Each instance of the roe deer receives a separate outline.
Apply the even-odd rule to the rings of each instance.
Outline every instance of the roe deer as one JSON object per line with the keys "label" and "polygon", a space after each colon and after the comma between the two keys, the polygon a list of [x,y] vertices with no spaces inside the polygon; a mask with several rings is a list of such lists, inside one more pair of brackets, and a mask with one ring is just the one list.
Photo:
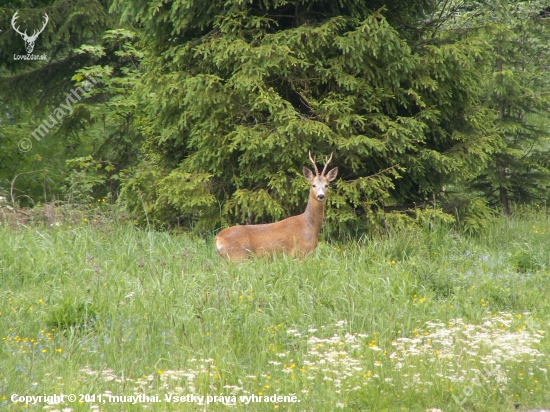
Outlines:
{"label": "roe deer", "polygon": [[233,226],[222,231],[216,236],[215,241],[216,248],[220,256],[228,260],[239,261],[253,253],[258,256],[282,253],[287,253],[293,257],[306,256],[314,251],[318,243],[318,236],[323,222],[329,182],[333,181],[337,176],[338,168],[334,168],[325,175],[326,168],[332,159],[333,153],[326,162],[323,171],[319,174],[315,161],[309,151],[309,157],[315,169],[315,175],[308,167],[303,166],[303,175],[310,184],[310,189],[308,203],[305,211],[302,215],[293,216],[278,222],[267,224]]}

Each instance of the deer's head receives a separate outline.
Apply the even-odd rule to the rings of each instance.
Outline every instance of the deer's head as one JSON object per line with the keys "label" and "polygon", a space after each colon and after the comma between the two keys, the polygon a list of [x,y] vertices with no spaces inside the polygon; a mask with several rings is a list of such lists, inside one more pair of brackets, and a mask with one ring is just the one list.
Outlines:
{"label": "deer's head", "polygon": [[12,19],[12,26],[17,33],[21,35],[25,43],[26,50],[28,54],[31,54],[34,48],[35,42],[39,34],[43,31],[47,24],[49,20],[48,14],[45,14],[45,22],[40,30],[35,30],[31,36],[27,35],[26,30],[23,32],[20,31],[18,27],[16,27],[16,20],[18,12],[16,11]]}
{"label": "deer's head", "polygon": [[332,181],[336,178],[338,171],[337,167],[330,170],[326,175],[325,172],[328,165],[332,159],[333,155],[332,152],[329,160],[325,159],[325,165],[323,170],[320,175],[315,161],[311,156],[311,152],[309,152],[309,158],[313,165],[315,170],[315,176],[311,170],[304,166],[303,169],[303,174],[306,179],[310,184],[313,195],[318,201],[325,202],[327,197],[329,184]]}

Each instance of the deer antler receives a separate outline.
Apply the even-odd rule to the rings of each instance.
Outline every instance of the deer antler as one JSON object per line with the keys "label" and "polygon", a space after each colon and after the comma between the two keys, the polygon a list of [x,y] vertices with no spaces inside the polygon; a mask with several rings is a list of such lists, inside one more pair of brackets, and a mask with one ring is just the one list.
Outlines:
{"label": "deer antler", "polygon": [[320,176],[319,175],[318,169],[316,164],[315,159],[312,158],[311,153],[309,150],[309,158],[313,165],[315,170],[316,176]]}
{"label": "deer antler", "polygon": [[333,152],[332,152],[330,157],[327,161],[325,157],[325,165],[323,170],[321,174],[323,177],[324,175],[328,165],[331,161],[333,156]]}
{"label": "deer antler", "polygon": [[33,34],[30,36],[27,35],[27,30],[24,32],[19,31],[19,28],[15,26],[17,17],[18,17],[18,11],[16,11],[13,16],[12,19],[12,26],[16,32],[22,36],[26,41],[31,41],[31,42],[35,41],[39,34],[44,30],[46,26],[49,21],[49,17],[45,12],[45,21],[41,29],[39,30],[35,30]]}
{"label": "deer antler", "polygon": [[28,37],[26,33],[26,29],[24,33],[23,33],[17,29],[19,28],[15,26],[15,22],[17,18],[18,12],[19,11],[16,11],[12,18],[12,26],[16,32],[25,38]]}
{"label": "deer antler", "polygon": [[49,20],[49,16],[45,13],[45,21],[42,27],[39,31],[35,30],[35,31],[31,37],[29,37],[33,40],[37,40],[36,39],[40,33],[44,30]]}

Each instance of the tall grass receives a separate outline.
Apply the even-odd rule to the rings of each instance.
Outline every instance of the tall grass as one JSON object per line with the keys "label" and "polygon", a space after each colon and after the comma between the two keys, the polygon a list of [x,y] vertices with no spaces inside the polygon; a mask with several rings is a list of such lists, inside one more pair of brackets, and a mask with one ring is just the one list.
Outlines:
{"label": "tall grass", "polygon": [[[0,229],[0,336],[0,406],[14,409],[79,410],[277,410],[332,411],[336,409],[371,411],[417,411],[434,410],[509,411],[550,406],[550,342],[547,335],[550,322],[550,223],[544,213],[529,212],[514,220],[494,219],[486,233],[473,237],[457,234],[445,226],[435,226],[433,231],[410,228],[387,236],[342,244],[323,242],[309,259],[300,261],[285,257],[251,260],[239,265],[226,264],[215,254],[211,240],[159,232],[146,232],[124,224],[42,226]],[[10,396],[63,394],[94,394],[85,400],[54,405],[13,403]],[[236,405],[165,402],[165,394],[236,395]],[[159,395],[160,402],[122,403],[98,401],[98,394],[131,395]],[[300,402],[242,403],[237,396],[254,394],[264,396],[294,394]]]}

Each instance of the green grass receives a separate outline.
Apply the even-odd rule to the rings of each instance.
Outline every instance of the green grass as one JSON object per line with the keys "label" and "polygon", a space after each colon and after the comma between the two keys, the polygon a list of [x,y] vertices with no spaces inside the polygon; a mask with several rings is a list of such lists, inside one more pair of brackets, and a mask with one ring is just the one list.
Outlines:
{"label": "green grass", "polygon": [[[282,256],[273,260],[250,260],[238,266],[225,264],[213,251],[212,240],[158,232],[149,233],[127,225],[115,224],[45,227],[0,228],[0,407],[21,411],[26,405],[11,402],[11,395],[91,394],[83,403],[66,401],[45,410],[89,411],[94,404],[104,411],[227,410],[249,411],[280,410],[320,411],[347,410],[374,411],[507,411],[550,407],[550,342],[548,336],[550,321],[550,224],[545,214],[532,212],[516,220],[494,219],[487,232],[474,238],[456,234],[449,228],[405,230],[380,238],[342,244],[321,243],[314,255],[302,262]],[[237,395],[233,408],[214,401],[205,408],[192,403],[165,403],[165,394],[209,396]],[[108,395],[158,395],[161,402],[129,404],[102,402]],[[296,396],[300,403],[242,403],[238,395]],[[46,403],[38,402],[27,409],[42,410]]]}

